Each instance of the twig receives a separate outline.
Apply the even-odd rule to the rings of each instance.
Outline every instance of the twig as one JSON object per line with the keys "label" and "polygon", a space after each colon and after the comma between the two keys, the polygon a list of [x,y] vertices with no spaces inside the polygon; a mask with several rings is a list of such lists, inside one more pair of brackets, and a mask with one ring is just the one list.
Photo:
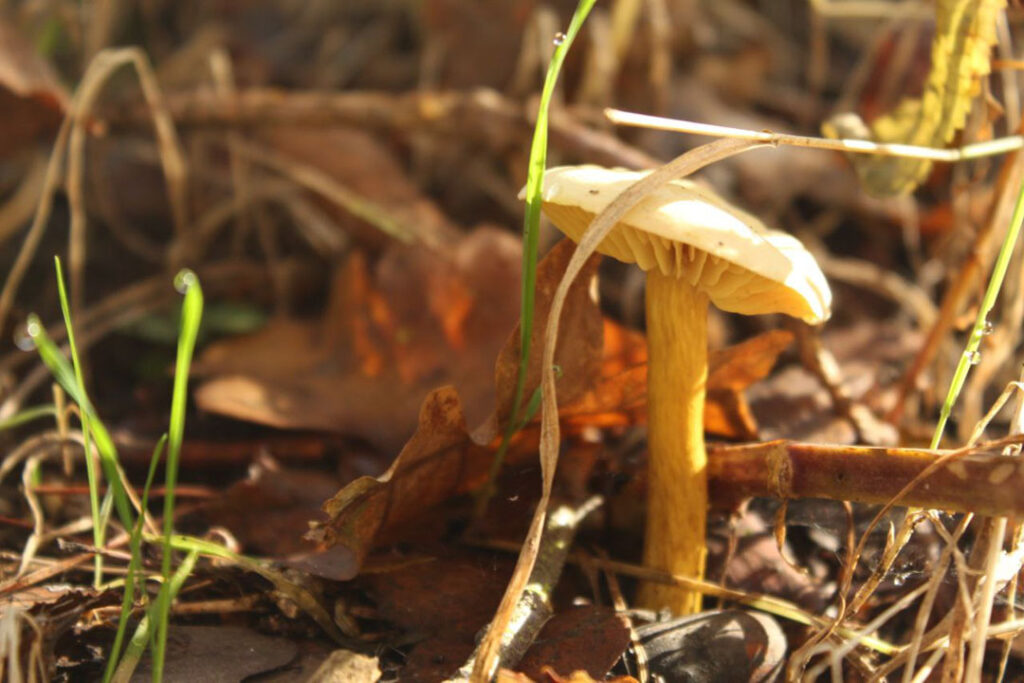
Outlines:
{"label": "twig", "polygon": [[103,51],[94,59],[86,73],[58,133],[47,169],[35,217],[16,259],[0,293],[0,327],[6,322],[15,296],[42,237],[52,209],[52,200],[60,181],[66,147],[69,155],[68,183],[69,199],[72,206],[72,224],[69,242],[73,310],[80,310],[80,296],[85,255],[84,235],[85,219],[82,188],[85,129],[87,118],[102,86],[116,69],[129,64],[135,67],[156,133],[175,226],[178,238],[184,240],[187,230],[187,189],[186,166],[171,118],[166,109],[154,74],[145,53],[140,48],[122,48]]}
{"label": "twig", "polygon": [[784,145],[871,155],[913,158],[944,162],[954,162],[1001,154],[1024,148],[1024,135],[1014,135],[955,148],[944,149],[892,143],[877,143],[865,140],[847,138],[833,139],[754,130],[723,126],[635,113],[610,108],[605,110],[606,117],[615,124],[723,138],[737,139],[773,145]]}
{"label": "twig", "polygon": [[[168,97],[169,109],[175,121],[184,126],[231,126],[262,127],[286,124],[305,127],[348,125],[403,136],[420,133],[447,138],[501,152],[522,144],[533,127],[533,111],[493,90],[480,88],[472,91],[418,91],[400,94],[377,92],[288,91],[273,89],[245,89],[228,99],[209,92],[189,92]],[[611,134],[584,126],[571,115],[556,110],[552,112],[550,130],[551,144],[598,163],[636,168],[656,167],[659,162],[645,152],[618,139]],[[145,118],[139,111],[122,110],[103,112],[112,125],[135,126]]]}
{"label": "twig", "polygon": [[827,446],[776,441],[758,444],[709,448],[709,490],[716,505],[732,506],[749,497],[814,498],[900,505],[1000,516],[1024,516],[1024,498],[1018,494],[1024,487],[1024,467],[991,450],[1023,441],[1024,437],[1016,436],[987,444],[951,451],[916,449]]}
{"label": "twig", "polygon": [[[527,587],[517,603],[514,614],[504,634],[498,667],[514,666],[528,650],[543,626],[553,614],[550,597],[559,579],[570,550],[579,523],[603,502],[599,496],[589,500],[577,509],[567,505],[560,505],[553,510],[548,518],[537,559]],[[450,681],[468,681],[482,649],[478,647]]]}

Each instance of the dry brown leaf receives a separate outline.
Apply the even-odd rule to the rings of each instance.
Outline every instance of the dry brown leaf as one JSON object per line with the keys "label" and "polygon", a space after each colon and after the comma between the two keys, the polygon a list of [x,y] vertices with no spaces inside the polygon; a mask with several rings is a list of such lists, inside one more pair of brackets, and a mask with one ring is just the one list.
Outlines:
{"label": "dry brown leaf", "polygon": [[[542,683],[598,683],[585,671],[575,671],[568,676],[562,676],[549,667],[544,667],[542,671],[542,678],[536,679]],[[497,683],[535,683],[535,680],[525,674],[504,669],[500,669],[496,677]],[[636,679],[630,676],[619,676],[609,679],[599,679],[605,683],[637,683]]]}
{"label": "dry brown leaf", "polygon": [[339,432],[364,438],[385,452],[396,452],[414,430],[422,396],[437,386],[452,383],[463,397],[471,424],[484,421],[493,405],[492,364],[516,316],[520,249],[513,235],[493,229],[480,229],[463,238],[447,257],[423,248],[396,245],[384,255],[371,277],[362,258],[356,255],[337,273],[328,309],[321,322],[275,321],[254,335],[224,341],[207,348],[195,366],[196,373],[215,376],[197,391],[196,400],[201,409],[279,427]]}
{"label": "dry brown leaf", "polygon": [[[424,401],[416,431],[387,472],[378,478],[363,477],[352,482],[324,505],[330,521],[312,531],[312,537],[326,547],[341,544],[355,554],[357,564],[364,559],[378,533],[387,528],[415,518],[425,510],[455,495],[474,489],[484,482],[490,465],[491,452],[486,446],[497,437],[502,424],[494,415],[470,435],[459,394],[454,387],[446,386],[431,392]],[[573,326],[556,358],[563,368],[561,384],[569,396],[584,389],[600,354],[600,333],[594,338],[585,336],[585,330],[600,329],[600,313],[589,293],[589,282],[596,271],[597,259],[591,261],[585,276],[580,278],[569,299],[570,309],[576,312],[567,319]],[[546,316],[553,284],[558,281],[573,250],[572,243],[565,241],[555,247],[538,266],[537,317]],[[495,370],[500,394],[508,397],[508,363],[517,355],[509,349],[518,347],[518,333],[516,329],[501,354]],[[537,378],[537,354],[531,354],[531,367],[527,377]]]}
{"label": "dry brown leaf", "polygon": [[[328,547],[340,544],[354,553],[359,565],[380,533],[414,518],[426,509],[456,495],[472,491],[485,481],[493,452],[489,445],[497,437],[510,404],[518,347],[518,334],[515,330],[499,356],[495,372],[500,411],[470,435],[460,395],[452,386],[434,390],[423,402],[417,430],[387,472],[379,478],[363,477],[346,486],[324,506],[331,521],[313,532],[315,540]],[[606,418],[611,414],[623,424],[631,424],[644,415],[646,391],[646,347],[641,336],[608,322],[602,323],[611,347],[601,366],[601,374],[613,373],[588,390],[587,384],[597,376],[597,359],[601,353],[600,336],[592,331],[602,326],[598,309],[589,294],[589,281],[597,265],[594,261],[573,288],[563,321],[568,333],[557,357],[564,374],[559,381],[560,393],[568,402],[564,410],[569,430],[586,425],[609,424]],[[743,384],[767,373],[778,355],[793,338],[789,332],[777,331],[756,337],[712,358],[714,388],[742,403]],[[546,317],[554,285],[573,250],[570,242],[561,242],[538,267],[537,317]],[[538,378],[539,344],[532,347],[527,396],[533,389]],[[537,436],[527,432],[520,443],[529,448]],[[337,578],[351,578],[351,564]]]}
{"label": "dry brown leaf", "polygon": [[545,668],[563,671],[584,671],[597,680],[603,680],[630,643],[630,631],[623,619],[610,608],[591,605],[573,607],[555,615],[546,623],[534,643],[515,668],[533,678],[540,679]]}
{"label": "dry brown leaf", "polygon": [[[593,388],[576,401],[562,406],[560,414],[568,429],[583,426],[624,426],[646,420],[646,343],[643,336],[605,321],[605,350],[600,379]],[[784,330],[773,330],[723,350],[712,352],[709,357],[709,372],[705,410],[705,429],[715,435],[733,439],[753,439],[757,437],[757,425],[743,393],[747,387],[768,375],[779,355],[792,343],[793,334]]]}
{"label": "dry brown leaf", "polygon": [[489,558],[484,561],[480,553],[448,548],[443,556],[413,565],[379,573],[368,573],[359,580],[376,607],[375,617],[398,628],[403,632],[423,635],[405,658],[401,676],[402,681],[441,681],[452,675],[472,652],[476,633],[486,624],[497,603],[511,569],[511,558]]}
{"label": "dry brown leaf", "polygon": [[[372,136],[362,130],[335,126],[323,128],[319,127],[272,126],[263,130],[260,135],[262,141],[282,157],[317,170],[357,195],[383,208],[421,243],[442,249],[458,238],[458,230],[436,206],[416,186],[391,151]],[[353,235],[361,243],[382,246],[387,242],[383,233],[348,213],[327,205],[345,233]]]}
{"label": "dry brown leaf", "polygon": [[0,127],[3,131],[0,141],[0,157],[7,155],[21,147],[31,143],[40,135],[56,131],[62,121],[68,102],[67,94],[49,63],[41,57],[16,29],[4,21],[0,21]]}

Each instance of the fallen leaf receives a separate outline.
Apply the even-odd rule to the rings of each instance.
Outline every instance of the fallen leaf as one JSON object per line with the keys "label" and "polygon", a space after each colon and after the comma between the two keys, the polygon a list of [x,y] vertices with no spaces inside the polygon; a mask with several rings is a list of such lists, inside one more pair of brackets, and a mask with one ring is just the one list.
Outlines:
{"label": "fallen leaf", "polygon": [[507,232],[486,228],[473,231],[445,255],[420,247],[395,245],[382,258],[371,275],[363,258],[355,254],[336,274],[331,299],[321,321],[275,320],[258,333],[213,344],[201,355],[194,368],[195,373],[215,377],[200,387],[195,398],[200,409],[283,428],[330,431],[361,437],[385,452],[396,452],[414,430],[422,397],[438,385],[451,384],[458,388],[473,424],[484,420],[493,406],[492,368],[495,357],[516,317],[519,261],[519,242]]}
{"label": "fallen leaf", "polygon": [[[502,420],[495,414],[470,434],[460,394],[454,387],[446,386],[431,392],[423,402],[416,431],[386,473],[376,478],[363,476],[346,486],[324,505],[329,521],[310,533],[324,548],[341,544],[354,553],[358,563],[364,559],[378,533],[387,528],[415,518],[425,510],[453,496],[475,489],[485,482],[490,466],[491,452],[487,446],[499,436]],[[568,401],[581,391],[592,376],[586,369],[594,366],[600,353],[600,314],[589,293],[589,282],[596,271],[597,262],[595,258],[571,290],[566,309],[573,312],[563,323],[567,343],[561,345],[555,358],[563,368],[560,390]],[[538,266],[536,316],[539,321],[545,316],[554,289],[575,247],[571,242],[563,241],[553,249]],[[511,349],[519,347],[518,331],[513,331],[496,364],[495,374],[499,397],[499,411],[507,412],[512,392],[508,385],[515,380],[510,368],[516,355]],[[539,344],[535,343],[527,376],[534,384],[538,376]],[[598,329],[597,335],[584,336],[589,329]]]}
{"label": "fallen leaf", "polygon": [[[262,129],[259,135],[261,142],[285,159],[314,169],[361,198],[380,207],[420,244],[442,250],[458,238],[459,231],[410,178],[391,150],[365,131],[339,126],[322,127],[272,126]],[[387,244],[384,233],[354,215],[331,204],[321,201],[326,210],[334,216],[341,230],[363,244],[382,246]]]}
{"label": "fallen leaf", "polygon": [[597,680],[603,680],[630,643],[630,631],[622,618],[609,608],[588,605],[574,607],[555,615],[544,626],[534,643],[516,667],[521,672],[532,678],[540,679],[543,675],[543,669],[548,668],[558,671],[583,671]]}
{"label": "fallen leaf", "polygon": [[286,469],[269,457],[261,457],[249,470],[248,478],[234,484],[204,508],[203,515],[210,524],[227,528],[243,546],[243,551],[268,556],[282,556],[311,551],[310,543],[301,537],[308,529],[308,521],[320,515],[321,503],[337,489],[336,481],[322,472]]}
{"label": "fallen leaf", "polygon": [[15,28],[5,21],[0,21],[0,124],[4,133],[0,138],[0,157],[5,156],[32,142],[39,136],[51,133],[58,128],[63,118],[68,102],[68,96],[52,67]]}
{"label": "fallen leaf", "polygon": [[419,640],[407,656],[401,677],[403,681],[434,681],[447,679],[464,663],[474,649],[474,635],[487,624],[497,605],[511,570],[511,558],[497,560],[461,550],[423,563],[382,573],[367,573],[360,581],[377,607],[377,618],[400,628],[403,632],[418,635]]}
{"label": "fallen leaf", "polygon": [[374,683],[380,679],[381,674],[377,658],[345,650],[335,650],[307,681],[307,683]]}
{"label": "fallen leaf", "polygon": [[[647,387],[646,344],[642,335],[624,329],[609,321],[605,321],[606,352],[602,362],[601,379],[578,400],[560,408],[560,414],[569,427],[595,426],[606,427],[631,425],[646,420],[646,395]],[[712,351],[709,358],[709,371],[705,409],[705,429],[709,432],[727,438],[748,440],[757,438],[758,427],[744,394],[746,388],[769,374],[780,354],[792,343],[793,334],[784,330],[773,330],[721,351]]]}
{"label": "fallen leaf", "polygon": [[[293,659],[297,653],[296,644],[282,637],[270,637],[244,627],[228,626],[174,626],[169,631],[163,680],[169,683],[201,683],[240,680],[281,667]],[[147,657],[141,660],[131,681],[151,681],[151,660]]]}

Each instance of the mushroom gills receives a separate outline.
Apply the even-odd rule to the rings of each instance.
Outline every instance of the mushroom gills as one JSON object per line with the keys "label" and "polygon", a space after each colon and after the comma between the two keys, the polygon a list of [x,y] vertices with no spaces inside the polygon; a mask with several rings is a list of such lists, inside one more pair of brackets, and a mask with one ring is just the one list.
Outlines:
{"label": "mushroom gills", "polygon": [[[777,283],[701,249],[638,230],[621,223],[617,229],[604,238],[598,248],[599,252],[627,263],[635,263],[645,271],[656,270],[665,275],[684,279],[697,289],[708,292],[715,305],[725,311],[748,314],[760,312],[767,308],[802,316],[806,305],[797,295],[779,291]],[[545,212],[573,241],[578,241],[595,216],[577,207],[550,203],[545,205]]]}

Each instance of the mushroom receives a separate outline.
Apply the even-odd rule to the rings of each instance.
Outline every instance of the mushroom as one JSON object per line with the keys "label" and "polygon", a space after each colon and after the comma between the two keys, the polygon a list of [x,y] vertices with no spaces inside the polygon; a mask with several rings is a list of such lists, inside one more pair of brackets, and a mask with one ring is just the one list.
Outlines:
{"label": "mushroom", "polygon": [[[695,578],[704,577],[707,488],[703,419],[707,370],[707,309],[709,301],[725,311],[747,314],[785,313],[816,325],[830,316],[831,294],[825,278],[810,253],[791,235],[765,227],[757,218],[735,208],[714,193],[687,180],[674,180],[644,197],[603,239],[597,251],[646,270],[646,320],[648,344],[648,427],[649,477],[644,562],[649,567]],[[544,177],[542,210],[562,232],[577,242],[598,213],[646,173],[584,165],[549,168]],[[638,603],[653,609],[667,608],[680,615],[700,611],[700,593],[677,587],[651,583],[642,585]]]}

